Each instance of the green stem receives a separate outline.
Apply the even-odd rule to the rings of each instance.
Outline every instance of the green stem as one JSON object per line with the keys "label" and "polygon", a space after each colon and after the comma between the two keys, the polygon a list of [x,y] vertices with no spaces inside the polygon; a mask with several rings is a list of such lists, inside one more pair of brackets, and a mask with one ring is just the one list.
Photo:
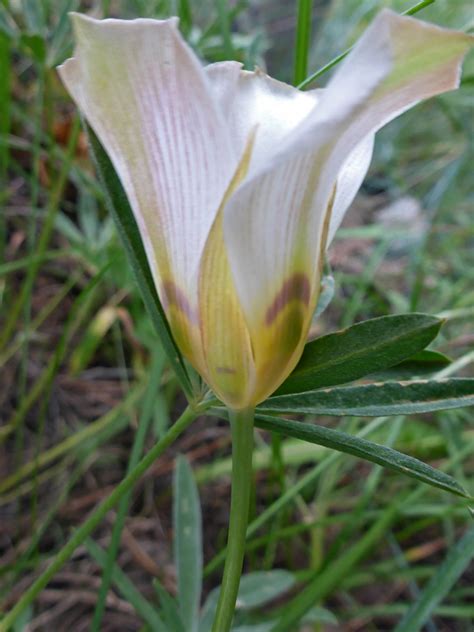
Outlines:
{"label": "green stem", "polygon": [[229,5],[227,0],[217,0],[217,10],[223,43],[224,51],[227,59],[233,59],[235,54],[233,45],[229,12]]}
{"label": "green stem", "polygon": [[230,417],[232,433],[232,488],[227,553],[222,583],[215,618],[213,623],[212,632],[229,632],[232,623],[241,575],[245,550],[245,542],[248,519],[250,494],[252,475],[253,425],[254,413],[252,409],[243,411],[230,411]]}
{"label": "green stem", "polygon": [[75,551],[95,529],[105,516],[134,485],[162,453],[166,450],[203,410],[204,406],[193,408],[188,406],[183,413],[162,439],[150,450],[136,466],[117,486],[112,492],[97,508],[92,514],[75,532],[63,548],[59,551],[51,564],[39,578],[27,589],[14,607],[0,622],[0,632],[7,632],[25,609],[30,605],[63,565],[68,561]]}
{"label": "green stem", "polygon": [[[318,78],[343,60],[351,51],[353,47],[351,47],[334,58],[324,66],[308,77],[303,77],[297,87],[302,90],[306,88]],[[400,15],[408,16],[412,16],[433,3],[437,0],[422,0],[402,13]]]}
{"label": "green stem", "polygon": [[311,32],[312,8],[313,0],[299,0],[298,5],[297,25],[295,47],[294,76],[294,86],[302,83],[306,78]]}

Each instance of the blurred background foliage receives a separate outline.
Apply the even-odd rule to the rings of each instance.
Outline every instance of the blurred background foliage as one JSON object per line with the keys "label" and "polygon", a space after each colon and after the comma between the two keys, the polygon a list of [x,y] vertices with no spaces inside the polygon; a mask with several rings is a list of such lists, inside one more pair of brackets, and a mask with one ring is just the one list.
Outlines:
{"label": "blurred background foliage", "polygon": [[[146,447],[161,436],[184,402],[140,299],[92,168],[79,119],[53,68],[72,53],[72,38],[67,13],[72,10],[123,18],[181,16],[181,30],[204,62],[235,58],[251,69],[257,65],[283,81],[292,82],[296,4],[280,0],[216,1],[102,0],[0,0],[0,600],[9,609],[70,533],[124,475],[135,431],[146,424]],[[316,335],[374,316],[416,310],[444,316],[446,323],[434,347],[455,360],[447,371],[473,376],[474,318],[473,125],[474,55],[465,64],[461,89],[417,106],[378,134],[374,159],[368,177],[329,255],[336,283],[335,299],[316,324]],[[291,439],[277,448],[264,433],[257,434],[254,517],[293,489],[294,494],[249,541],[246,572],[285,568],[294,581],[317,582],[327,587],[300,626],[309,630],[390,630],[416,598],[469,522],[462,501],[351,458],[344,458]],[[221,568],[211,561],[224,546],[229,498],[229,438],[227,426],[209,418],[200,420],[146,476],[131,499],[117,561],[147,604],[163,602],[163,594],[153,589],[153,578],[173,595],[177,587],[172,554],[171,479],[176,453],[186,453],[199,484],[204,530],[205,596],[218,584]],[[472,414],[463,409],[430,415],[384,419],[322,419],[320,423],[358,433],[431,462],[472,490],[474,431]],[[76,554],[25,615],[17,630],[88,630],[97,599],[101,562],[91,545]],[[403,12],[412,4],[402,0],[314,0],[309,71],[315,71],[353,43],[383,5]],[[434,601],[427,615],[427,631],[471,631],[474,614],[474,570],[470,568],[440,606]],[[101,630],[152,630],[143,606],[115,575]],[[472,0],[437,0],[417,16],[441,25],[472,31],[474,23]],[[242,606],[237,620],[256,632],[274,609],[291,608],[293,593],[281,590],[270,606]],[[95,543],[108,547],[113,516],[95,532]],[[337,557],[350,560],[342,575],[334,571]],[[373,524],[383,524],[385,529],[364,540]],[[311,87],[321,87],[330,78],[328,72]]]}

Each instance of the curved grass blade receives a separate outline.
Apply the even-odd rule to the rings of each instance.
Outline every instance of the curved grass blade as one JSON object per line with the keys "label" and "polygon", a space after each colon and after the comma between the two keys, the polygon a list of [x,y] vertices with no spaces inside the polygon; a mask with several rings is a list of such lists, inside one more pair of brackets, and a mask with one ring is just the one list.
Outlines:
{"label": "curved grass blade", "polygon": [[[310,75],[296,87],[300,89],[304,89],[308,87],[318,78],[330,70],[344,59],[351,51],[353,47],[350,47],[338,55],[318,70]],[[435,0],[422,0],[402,13],[400,15],[407,15],[411,16],[435,2]]]}
{"label": "curved grass blade", "polygon": [[[102,580],[100,585],[95,609],[91,625],[91,632],[99,632],[106,607],[106,601],[109,590],[114,568],[119,551],[122,533],[132,497],[132,491],[122,497],[118,506],[110,541],[103,566]],[[141,458],[145,441],[153,415],[153,408],[158,390],[164,361],[161,356],[155,353],[149,371],[149,378],[139,419],[138,429],[135,433],[128,464],[127,472],[131,471]]]}
{"label": "curved grass blade", "polygon": [[166,630],[173,632],[186,632],[183,622],[182,623],[179,607],[176,599],[170,595],[166,589],[161,584],[156,577],[153,581],[153,585],[160,601],[160,615],[166,626]]}
{"label": "curved grass blade", "polygon": [[350,382],[375,372],[385,370],[406,360],[425,348],[437,335],[442,324],[441,320],[425,314],[406,314],[380,317],[368,320],[339,331],[318,338],[306,345],[302,356],[296,368],[276,392],[276,394],[297,393]]}
{"label": "curved grass blade", "polygon": [[474,526],[471,527],[457,544],[448,554],[444,561],[433,576],[420,596],[396,627],[394,632],[418,632],[444,597],[448,594],[454,584],[468,566],[474,556]]}
{"label": "curved grass blade", "polygon": [[351,574],[354,567],[371,553],[376,545],[386,534],[391,525],[396,519],[402,505],[402,500],[397,500],[388,507],[364,534],[364,535],[348,548],[343,554],[321,573],[315,572],[312,578],[303,590],[295,596],[293,600],[286,604],[282,610],[282,617],[272,629],[272,632],[286,632],[295,628],[295,624],[300,621],[311,609],[315,603],[321,602],[333,591],[339,587],[342,581]]}
{"label": "curved grass blade", "polygon": [[388,447],[333,429],[297,421],[287,420],[272,416],[256,414],[255,423],[257,427],[293,437],[330,448],[377,464],[435,487],[442,489],[458,496],[470,498],[466,491],[450,476],[413,457],[406,455]]}
{"label": "curved grass blade", "polygon": [[272,397],[257,407],[257,412],[300,413],[341,416],[349,415],[360,416],[385,416],[401,414],[405,415],[432,412],[474,405],[474,378],[448,378],[450,379],[416,380],[404,382],[391,381],[354,386],[345,386]]}
{"label": "curved grass blade", "polygon": [[[112,570],[112,581],[123,596],[133,607],[137,613],[144,621],[150,625],[152,630],[165,630],[164,625],[160,618],[157,610],[137,589],[133,583],[116,563]],[[89,537],[85,542],[85,546],[89,553],[103,569],[107,563],[107,553],[93,540]]]}
{"label": "curved grass blade", "polygon": [[188,399],[193,397],[191,382],[186,366],[173,338],[162,306],[158,297],[138,228],[125,192],[108,156],[92,129],[84,121],[84,126],[87,131],[92,156],[107,198],[109,209],[115,221],[119,233],[125,248],[144,302],[148,312],[163,345],[164,350]]}

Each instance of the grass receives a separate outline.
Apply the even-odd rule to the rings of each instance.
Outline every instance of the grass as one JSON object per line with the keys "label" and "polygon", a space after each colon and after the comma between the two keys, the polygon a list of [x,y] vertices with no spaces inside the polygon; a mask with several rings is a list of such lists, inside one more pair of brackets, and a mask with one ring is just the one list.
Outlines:
{"label": "grass", "polygon": [[[71,50],[67,10],[85,10],[81,1],[16,2],[0,1],[0,347],[0,605],[8,612],[73,535],[75,539],[88,515],[160,439],[167,446],[168,424],[182,413],[185,403],[172,369],[167,363],[134,283],[85,148],[85,138],[73,109],[53,69]],[[245,572],[286,569],[301,588],[265,609],[239,609],[237,621],[250,625],[283,612],[280,629],[296,630],[304,616],[313,630],[331,630],[326,620],[337,619],[336,629],[361,630],[395,629],[407,616],[430,631],[468,632],[473,616],[472,574],[463,547],[471,542],[469,514],[462,500],[351,457],[290,439],[272,439],[260,431],[256,437],[256,489],[247,536]],[[467,79],[461,90],[418,106],[378,134],[376,155],[367,180],[330,255],[336,282],[335,298],[318,323],[320,334],[372,316],[415,310],[444,315],[447,321],[434,347],[453,358],[456,375],[473,375],[474,235],[470,181],[473,85]],[[152,587],[156,578],[173,597],[176,593],[172,554],[171,480],[176,454],[187,453],[199,485],[203,518],[205,598],[219,584],[228,514],[229,428],[210,417],[200,417],[157,462],[149,456],[149,470],[115,510],[107,502],[86,543],[77,550],[23,614],[15,629],[76,629],[131,630],[154,630],[163,596]],[[212,62],[232,56],[251,68],[257,63],[282,80],[299,83],[350,46],[381,5],[406,10],[404,1],[300,2],[300,20],[295,4],[262,0],[247,8],[244,3],[119,0],[93,3],[96,11],[123,17],[166,17],[176,4],[187,37],[202,57]],[[472,416],[468,409],[411,417],[322,419],[322,424],[365,437],[420,458],[453,475],[460,484],[472,491],[474,442]],[[388,240],[379,210],[408,195],[420,203],[424,229],[416,236],[405,223]],[[469,28],[470,3],[438,0],[422,10],[421,17],[455,28]],[[442,560],[454,559],[443,583],[435,580]],[[466,79],[474,75],[474,57],[464,66]],[[429,598],[435,584],[443,584],[437,598]],[[314,83],[321,86],[329,75],[324,72]],[[311,37],[307,16],[313,15]]]}

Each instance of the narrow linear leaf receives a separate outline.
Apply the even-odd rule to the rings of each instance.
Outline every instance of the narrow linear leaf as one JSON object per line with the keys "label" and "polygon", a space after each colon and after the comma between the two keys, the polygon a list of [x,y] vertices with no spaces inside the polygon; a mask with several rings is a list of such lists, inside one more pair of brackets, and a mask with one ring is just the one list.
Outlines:
{"label": "narrow linear leaf", "polygon": [[379,416],[424,413],[474,405],[474,378],[450,378],[435,380],[416,380],[404,382],[391,381],[355,386],[337,387],[269,398],[256,409],[261,412],[300,413],[332,415]]}
{"label": "narrow linear leaf", "polygon": [[0,2],[0,32],[6,35],[9,39],[14,40],[18,37],[18,28],[16,24],[11,16],[5,7]]}
{"label": "narrow linear leaf", "polygon": [[[122,533],[128,512],[132,494],[130,492],[122,497],[119,503],[106,556],[106,562],[103,567],[102,580],[99,588],[98,597],[92,621],[90,632],[99,632],[105,611],[107,595],[109,591],[114,565],[119,552]],[[133,443],[129,457],[127,472],[132,471],[141,458],[146,438],[152,417],[154,402],[159,385],[164,361],[163,354],[155,352],[148,370],[148,382],[140,414],[138,428],[134,435]]]}
{"label": "narrow linear leaf", "polygon": [[474,557],[474,526],[471,526],[454,548],[450,551],[444,561],[433,576],[419,597],[396,627],[394,632],[418,632],[433,613],[438,605],[449,592],[452,587],[468,566]]}
{"label": "narrow linear leaf", "polygon": [[276,417],[257,414],[255,421],[257,427],[297,438],[305,441],[337,450],[363,459],[372,462],[456,495],[469,498],[469,496],[461,486],[450,476],[413,457],[406,455],[388,447],[333,429],[307,423],[283,419]]}
{"label": "narrow linear leaf", "polygon": [[[165,627],[153,605],[137,590],[133,583],[123,571],[116,565],[114,565],[112,575],[112,581],[123,596],[133,607],[139,616],[156,632],[165,631]],[[90,538],[85,541],[85,546],[92,557],[103,567],[107,562],[107,556],[105,551],[93,540]]]}
{"label": "narrow linear leaf", "polygon": [[179,0],[178,5],[178,13],[180,21],[180,27],[184,34],[189,32],[192,27],[193,21],[192,13],[190,5],[189,0]]}
{"label": "narrow linear leaf", "polygon": [[295,596],[293,600],[286,604],[282,610],[282,616],[272,629],[272,632],[287,632],[295,628],[295,624],[300,621],[311,609],[315,603],[322,602],[326,596],[339,587],[343,579],[350,575],[353,569],[361,560],[372,552],[376,544],[385,535],[387,530],[396,518],[402,503],[398,501],[387,508],[365,534],[352,545],[327,568],[321,572],[316,572],[303,590]]}
{"label": "narrow linear leaf", "polygon": [[278,389],[275,394],[297,393],[349,382],[398,364],[425,348],[438,334],[442,321],[432,316],[421,314],[406,314],[376,318],[359,323],[348,328],[316,339],[306,345],[302,356],[294,371]]}
{"label": "narrow linear leaf", "polygon": [[181,616],[185,629],[189,632],[197,630],[202,584],[202,534],[201,511],[198,492],[191,467],[185,457],[179,456],[177,460],[174,479],[173,512],[174,536],[174,554],[178,585],[178,600]]}
{"label": "narrow linear leaf", "polygon": [[295,47],[294,74],[294,85],[298,85],[306,79],[307,73],[308,58],[310,46],[312,14],[312,10],[313,0],[298,0],[297,23]]}
{"label": "narrow linear leaf", "polygon": [[166,625],[166,630],[169,632],[186,632],[184,625],[181,618],[179,605],[176,600],[168,593],[166,589],[162,586],[156,577],[153,581],[153,585],[159,598],[160,604],[160,614]]}
{"label": "narrow linear leaf", "polygon": [[188,396],[192,396],[191,382],[183,359],[171,334],[164,311],[158,296],[135,219],[124,190],[109,158],[92,129],[84,122],[89,138],[91,153],[101,182],[106,193],[109,209],[115,221],[119,233],[125,248],[145,305],[163,345],[164,350],[172,366],[183,389]]}
{"label": "narrow linear leaf", "polygon": [[[309,76],[297,86],[301,90],[305,89],[317,79],[342,61],[351,52],[352,46],[338,55],[318,70]],[[423,9],[437,1],[435,0],[421,0],[405,11],[400,14],[402,15],[414,15]]]}

